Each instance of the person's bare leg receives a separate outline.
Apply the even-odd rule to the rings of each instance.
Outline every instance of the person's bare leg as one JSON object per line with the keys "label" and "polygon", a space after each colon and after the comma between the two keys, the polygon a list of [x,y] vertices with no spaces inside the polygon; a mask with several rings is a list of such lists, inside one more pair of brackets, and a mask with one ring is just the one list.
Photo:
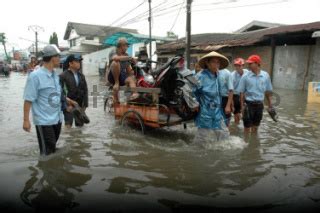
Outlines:
{"label": "person's bare leg", "polygon": [[113,91],[114,90],[118,91],[119,90],[119,86],[120,84],[119,85],[120,70],[121,72],[120,67],[120,63],[118,62],[112,62],[111,67],[112,74],[114,79],[115,83],[113,87]]}
{"label": "person's bare leg", "polygon": [[244,128],[244,132],[245,134],[249,134],[251,132],[251,128]]}
{"label": "person's bare leg", "polygon": [[253,126],[252,129],[252,133],[257,133],[258,131],[258,126]]}
{"label": "person's bare leg", "polygon": [[136,82],[134,78],[134,77],[131,76],[127,78],[126,81],[126,85],[130,87],[131,88],[133,92],[131,96],[130,95],[130,99],[134,99],[138,97],[139,95],[139,93],[135,91],[136,86]]}
{"label": "person's bare leg", "polygon": [[120,63],[118,62],[112,62],[110,70],[112,73],[115,83],[113,86],[113,94],[115,103],[117,103],[119,100],[118,95],[120,83],[119,84],[120,70],[121,72],[120,67]]}
{"label": "person's bare leg", "polygon": [[237,125],[239,125],[241,117],[240,119],[240,113],[238,113],[234,115],[234,120]]}

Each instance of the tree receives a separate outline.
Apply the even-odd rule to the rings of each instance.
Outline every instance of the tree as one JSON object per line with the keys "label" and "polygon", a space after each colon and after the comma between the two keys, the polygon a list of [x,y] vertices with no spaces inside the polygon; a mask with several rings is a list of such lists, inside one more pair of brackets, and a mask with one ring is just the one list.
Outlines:
{"label": "tree", "polygon": [[169,38],[178,39],[178,35],[177,35],[173,32],[172,31],[168,31],[167,34],[168,39]]}
{"label": "tree", "polygon": [[56,47],[59,47],[58,41],[58,37],[55,31],[51,36],[50,35],[49,42],[50,44],[54,44],[58,46]]}
{"label": "tree", "polygon": [[0,41],[2,44],[4,48],[5,53],[7,60],[10,60],[8,54],[7,55],[6,44],[6,40],[5,33],[0,33]]}

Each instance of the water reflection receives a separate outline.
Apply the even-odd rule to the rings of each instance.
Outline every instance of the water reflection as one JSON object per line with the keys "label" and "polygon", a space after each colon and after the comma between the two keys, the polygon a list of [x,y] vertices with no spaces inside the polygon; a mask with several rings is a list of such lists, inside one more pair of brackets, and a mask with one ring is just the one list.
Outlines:
{"label": "water reflection", "polygon": [[27,205],[38,211],[64,211],[79,206],[80,204],[74,201],[76,194],[82,191],[81,187],[85,185],[93,176],[85,169],[89,167],[89,162],[85,158],[91,157],[90,153],[86,151],[91,146],[78,139],[67,138],[66,142],[71,144],[70,150],[59,150],[51,156],[41,158],[35,166],[30,166],[29,169],[31,173],[30,178],[25,184],[24,188],[20,195],[21,200]]}

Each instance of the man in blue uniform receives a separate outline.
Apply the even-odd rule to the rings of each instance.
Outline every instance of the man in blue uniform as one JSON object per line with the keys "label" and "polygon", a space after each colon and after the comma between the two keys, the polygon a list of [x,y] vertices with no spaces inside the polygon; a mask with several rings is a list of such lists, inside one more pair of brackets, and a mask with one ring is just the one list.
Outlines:
{"label": "man in blue uniform", "polygon": [[265,71],[261,70],[261,58],[257,55],[252,55],[247,59],[248,66],[250,71],[244,76],[241,79],[239,85],[240,98],[241,102],[241,107],[243,114],[244,129],[246,133],[251,132],[255,133],[257,131],[263,116],[264,103],[265,96],[266,94],[268,105],[268,110],[272,110],[272,103],[271,99],[272,95],[272,86],[269,74]]}
{"label": "man in blue uniform", "polygon": [[33,122],[36,127],[37,136],[41,155],[47,155],[55,152],[56,148],[56,144],[60,135],[62,114],[61,113],[62,90],[59,82],[59,78],[54,69],[59,67],[60,63],[60,58],[59,54],[60,52],[55,45],[48,45],[43,50],[43,66],[36,70],[30,73],[27,80],[24,93],[24,112],[23,129],[28,132],[30,132],[31,128],[29,117],[30,109],[32,109]]}
{"label": "man in blue uniform", "polygon": [[240,123],[241,115],[241,107],[239,89],[239,85],[241,78],[249,71],[246,69],[244,69],[244,65],[245,63],[244,59],[240,58],[236,58],[234,61],[234,66],[235,70],[232,73],[233,85],[234,89],[233,96],[233,111],[235,123],[238,124]]}

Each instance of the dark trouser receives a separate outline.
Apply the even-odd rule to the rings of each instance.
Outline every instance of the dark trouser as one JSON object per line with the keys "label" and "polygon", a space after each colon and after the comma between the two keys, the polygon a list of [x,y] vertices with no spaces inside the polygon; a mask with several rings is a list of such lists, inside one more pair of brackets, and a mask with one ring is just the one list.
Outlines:
{"label": "dark trouser", "polygon": [[245,108],[244,113],[243,120],[245,129],[246,128],[250,128],[254,126],[257,127],[259,126],[261,121],[263,117],[263,111],[264,107],[263,102],[254,102],[246,101],[246,110]]}
{"label": "dark trouser", "polygon": [[241,111],[240,96],[235,94],[233,96],[234,110],[234,112],[232,113],[237,114],[241,113]]}
{"label": "dark trouser", "polygon": [[60,135],[61,127],[61,123],[59,123],[55,125],[48,125],[50,126],[42,125],[36,125],[36,129],[38,140],[40,150],[40,154],[43,155],[48,155],[55,152],[56,148],[56,144]]}
{"label": "dark trouser", "polygon": [[231,116],[231,113],[227,114],[225,113],[225,109],[227,105],[228,99],[228,97],[222,97],[222,101],[221,105],[223,113],[224,116],[226,120],[226,124],[229,125]]}
{"label": "dark trouser", "polygon": [[81,122],[76,119],[74,119],[73,113],[72,115],[72,113],[65,110],[63,111],[64,115],[65,125],[69,125],[72,126],[73,122],[73,120],[75,120],[75,127],[76,126],[83,126],[83,122]]}

